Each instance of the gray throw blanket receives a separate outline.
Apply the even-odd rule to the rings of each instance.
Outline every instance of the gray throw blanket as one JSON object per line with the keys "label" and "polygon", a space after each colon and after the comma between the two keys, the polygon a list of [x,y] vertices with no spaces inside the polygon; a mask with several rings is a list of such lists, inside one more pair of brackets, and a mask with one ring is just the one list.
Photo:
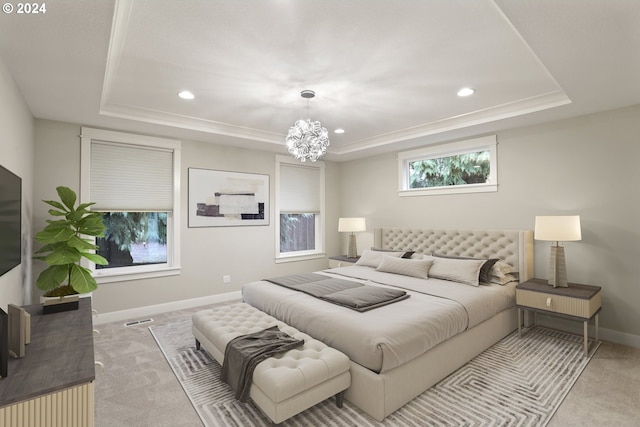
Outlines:
{"label": "gray throw blanket", "polygon": [[221,380],[231,386],[235,393],[235,398],[242,402],[248,401],[254,369],[260,362],[279,353],[284,352],[303,345],[305,340],[298,340],[279,330],[277,326],[257,332],[237,337],[230,341],[226,346],[221,374]]}
{"label": "gray throw blanket", "polygon": [[269,282],[305,293],[320,299],[361,312],[369,310],[406,299],[410,296],[405,291],[394,289],[365,285],[351,281],[333,278],[313,273],[304,273],[263,279]]}

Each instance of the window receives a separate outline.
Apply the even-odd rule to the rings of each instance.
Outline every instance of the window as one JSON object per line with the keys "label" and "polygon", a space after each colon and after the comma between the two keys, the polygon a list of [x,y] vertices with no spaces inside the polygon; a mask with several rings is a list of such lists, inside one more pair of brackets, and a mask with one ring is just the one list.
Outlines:
{"label": "window", "polygon": [[276,156],[276,213],[278,220],[276,224],[277,231],[276,256],[278,262],[292,260],[309,259],[324,256],[324,216],[324,165],[321,161],[313,164],[302,164],[289,157]]}
{"label": "window", "polygon": [[97,252],[109,261],[109,265],[96,265],[96,269],[126,267],[156,264],[166,264],[168,259],[167,254],[167,239],[166,239],[168,212],[105,212],[102,217],[106,228],[105,237],[96,239],[96,243],[99,248]]}
{"label": "window", "polygon": [[496,139],[495,135],[432,147],[428,147],[398,154],[399,182],[399,196],[405,196],[426,195],[497,191],[497,168]]}
{"label": "window", "polygon": [[82,128],[82,200],[96,203],[90,209],[102,212],[106,230],[105,237],[96,239],[97,253],[109,260],[109,265],[101,266],[89,265],[99,283],[179,274],[180,267],[179,246],[179,213],[180,146],[179,141],[86,128]]}

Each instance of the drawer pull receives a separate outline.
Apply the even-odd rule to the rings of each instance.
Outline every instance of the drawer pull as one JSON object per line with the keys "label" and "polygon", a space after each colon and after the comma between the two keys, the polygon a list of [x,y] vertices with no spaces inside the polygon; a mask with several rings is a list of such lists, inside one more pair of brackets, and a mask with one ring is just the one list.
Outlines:
{"label": "drawer pull", "polygon": [[551,307],[552,298],[550,297],[548,297],[546,301],[546,305],[547,307]]}

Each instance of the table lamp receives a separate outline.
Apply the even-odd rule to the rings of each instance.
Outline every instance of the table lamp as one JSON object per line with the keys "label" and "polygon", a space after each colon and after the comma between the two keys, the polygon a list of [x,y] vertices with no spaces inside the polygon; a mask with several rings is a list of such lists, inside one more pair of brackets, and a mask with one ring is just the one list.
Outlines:
{"label": "table lamp", "polygon": [[556,242],[551,246],[549,267],[548,284],[555,287],[568,287],[564,247],[559,245],[559,241],[577,241],[581,240],[581,235],[580,216],[576,215],[572,216],[536,216],[535,220],[534,239],[539,240]]}
{"label": "table lamp", "polygon": [[349,246],[347,256],[349,258],[356,258],[357,256],[356,238],[355,237],[354,232],[359,232],[366,231],[366,225],[365,218],[339,218],[338,232],[350,232],[349,239]]}

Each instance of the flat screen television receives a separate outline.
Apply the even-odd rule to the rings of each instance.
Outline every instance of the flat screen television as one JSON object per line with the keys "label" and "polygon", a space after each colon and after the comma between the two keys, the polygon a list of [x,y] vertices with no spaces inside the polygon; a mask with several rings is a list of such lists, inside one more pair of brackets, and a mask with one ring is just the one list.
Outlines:
{"label": "flat screen television", "polygon": [[0,165],[0,277],[21,263],[21,201],[22,195],[21,182],[21,178]]}

